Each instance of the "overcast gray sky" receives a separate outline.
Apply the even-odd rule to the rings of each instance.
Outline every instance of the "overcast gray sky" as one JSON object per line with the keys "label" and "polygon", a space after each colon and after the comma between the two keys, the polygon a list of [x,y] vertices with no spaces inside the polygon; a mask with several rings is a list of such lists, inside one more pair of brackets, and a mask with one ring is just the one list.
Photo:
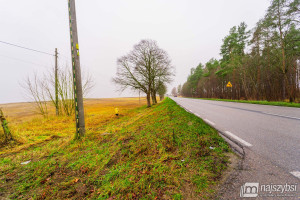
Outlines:
{"label": "overcast gray sky", "polygon": [[[180,83],[184,83],[192,67],[196,67],[200,62],[205,64],[211,57],[219,58],[219,50],[223,39],[228,33],[230,28],[245,21],[249,28],[253,28],[258,20],[263,17],[270,2],[269,0],[112,0],[108,1],[100,0],[76,0],[77,18],[82,71],[89,71],[94,77],[96,85],[90,97],[102,98],[107,97],[130,96],[135,95],[128,91],[120,94],[110,80],[115,75],[117,58],[125,54],[131,50],[134,44],[138,43],[141,39],[153,39],[157,41],[159,46],[168,52],[176,69],[176,75],[173,84],[169,85],[169,90]],[[51,53],[57,48],[60,54],[60,66],[70,62],[70,47],[67,0],[0,0],[0,40]],[[35,71],[41,74],[54,65],[54,58],[49,56],[9,46],[0,43],[0,103],[26,101],[20,84],[25,77],[32,75]]]}

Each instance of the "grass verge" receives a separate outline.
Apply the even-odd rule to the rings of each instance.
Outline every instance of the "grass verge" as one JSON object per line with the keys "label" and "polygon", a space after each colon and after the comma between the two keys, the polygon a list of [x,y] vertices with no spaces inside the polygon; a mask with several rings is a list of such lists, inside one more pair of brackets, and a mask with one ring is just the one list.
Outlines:
{"label": "grass verge", "polygon": [[[125,111],[120,117],[110,116],[110,120],[103,123],[91,123],[86,136],[83,140],[75,142],[72,139],[73,135],[62,134],[44,143],[29,147],[25,150],[21,150],[12,154],[0,154],[0,195],[12,199],[144,199],[206,199],[214,196],[215,188],[223,172],[227,168],[229,147],[216,131],[197,117],[187,112],[169,98],[152,108],[141,107]],[[24,165],[20,163],[30,160],[29,164]]]}
{"label": "grass verge", "polygon": [[235,102],[242,103],[256,104],[267,105],[280,106],[291,107],[295,107],[300,108],[300,103],[294,103],[279,101],[265,101],[249,100],[238,100],[224,99],[208,98],[193,98],[196,99],[210,100],[219,101]]}

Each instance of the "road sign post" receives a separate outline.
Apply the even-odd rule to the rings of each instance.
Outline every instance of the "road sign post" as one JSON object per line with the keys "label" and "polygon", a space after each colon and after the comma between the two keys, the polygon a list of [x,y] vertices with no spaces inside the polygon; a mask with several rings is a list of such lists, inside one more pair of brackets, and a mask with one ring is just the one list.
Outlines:
{"label": "road sign post", "polygon": [[231,94],[230,95],[232,100],[232,85],[230,81],[229,81],[226,86],[227,87],[231,88]]}

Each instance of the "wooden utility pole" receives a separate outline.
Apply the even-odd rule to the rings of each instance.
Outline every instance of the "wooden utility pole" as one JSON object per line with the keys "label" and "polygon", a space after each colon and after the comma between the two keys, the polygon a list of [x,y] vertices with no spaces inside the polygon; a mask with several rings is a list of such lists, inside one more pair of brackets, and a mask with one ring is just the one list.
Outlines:
{"label": "wooden utility pole", "polygon": [[85,135],[85,122],[84,117],[83,96],[82,88],[81,73],[80,67],[79,52],[78,37],[77,28],[76,15],[75,4],[75,0],[68,0],[69,14],[70,35],[71,47],[72,65],[72,69],[74,88],[75,113],[76,126],[76,130],[75,139],[79,139],[81,137]]}
{"label": "wooden utility pole", "polygon": [[57,48],[55,48],[55,101],[56,113],[57,117],[59,114],[59,110],[58,95],[58,61],[57,63],[58,59],[58,55]]}

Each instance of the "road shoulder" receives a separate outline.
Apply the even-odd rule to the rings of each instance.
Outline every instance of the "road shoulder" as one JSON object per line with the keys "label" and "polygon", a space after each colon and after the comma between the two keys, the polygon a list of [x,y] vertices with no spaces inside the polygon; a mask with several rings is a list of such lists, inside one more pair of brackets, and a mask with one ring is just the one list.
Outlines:
{"label": "road shoulder", "polygon": [[[300,199],[299,186],[299,179],[284,171],[280,168],[275,165],[271,162],[263,158],[254,152],[247,148],[246,147],[244,158],[236,157],[231,158],[231,165],[219,186],[219,190],[217,194],[215,199],[225,200],[230,199],[241,199],[240,194],[241,186],[247,183],[259,183],[259,185],[276,185],[296,184],[298,188],[297,187],[297,192],[267,192],[259,191],[258,195],[255,199],[294,199]],[[281,194],[292,195],[292,197],[287,196],[285,197],[276,197]],[[266,195],[271,195],[268,197],[264,196]]]}

